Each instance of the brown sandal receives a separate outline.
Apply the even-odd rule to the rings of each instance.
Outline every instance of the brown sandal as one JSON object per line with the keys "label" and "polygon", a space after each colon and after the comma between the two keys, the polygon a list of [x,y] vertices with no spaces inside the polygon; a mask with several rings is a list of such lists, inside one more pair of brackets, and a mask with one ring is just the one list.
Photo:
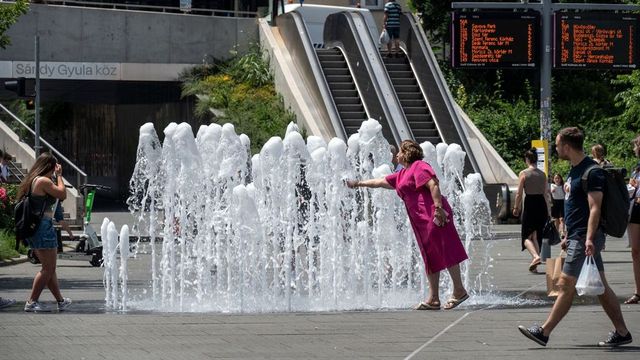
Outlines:
{"label": "brown sandal", "polygon": [[541,264],[541,259],[539,258],[538,257],[537,261],[532,262],[528,268],[529,272],[533,273],[537,273],[537,266]]}
{"label": "brown sandal", "polygon": [[440,310],[441,308],[441,306],[439,302],[431,302],[433,303],[425,302],[421,302],[413,308],[416,310]]}
{"label": "brown sandal", "polygon": [[639,294],[635,294],[632,296],[623,303],[625,304],[636,304],[640,303],[640,296]]}

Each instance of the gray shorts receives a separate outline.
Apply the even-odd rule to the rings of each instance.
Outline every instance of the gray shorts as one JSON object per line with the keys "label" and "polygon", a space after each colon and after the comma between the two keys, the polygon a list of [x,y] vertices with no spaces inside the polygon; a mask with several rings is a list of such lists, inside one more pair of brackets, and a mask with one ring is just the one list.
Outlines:
{"label": "gray shorts", "polygon": [[[565,274],[573,277],[578,278],[586,257],[585,252],[585,240],[575,240],[569,239],[567,242],[567,254],[562,271]],[[604,233],[599,229],[594,240],[595,253],[594,258],[597,267],[600,272],[604,272],[603,260],[602,262],[601,251],[604,247],[606,238]]]}

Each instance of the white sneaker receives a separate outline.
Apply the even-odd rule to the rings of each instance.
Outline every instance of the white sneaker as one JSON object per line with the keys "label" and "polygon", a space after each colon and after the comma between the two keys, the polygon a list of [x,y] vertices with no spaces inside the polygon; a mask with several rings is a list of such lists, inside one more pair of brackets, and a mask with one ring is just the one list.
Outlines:
{"label": "white sneaker", "polygon": [[7,299],[0,297],[0,309],[11,306],[12,305],[16,303],[16,300],[12,299]]}
{"label": "white sneaker", "polygon": [[25,304],[24,311],[27,312],[47,312],[51,310],[43,304],[40,304],[42,303],[36,301],[32,302],[27,301]]}
{"label": "white sneaker", "polygon": [[63,298],[63,301],[61,301],[57,302],[57,305],[58,311],[63,311],[67,309],[72,303],[72,300],[69,298]]}

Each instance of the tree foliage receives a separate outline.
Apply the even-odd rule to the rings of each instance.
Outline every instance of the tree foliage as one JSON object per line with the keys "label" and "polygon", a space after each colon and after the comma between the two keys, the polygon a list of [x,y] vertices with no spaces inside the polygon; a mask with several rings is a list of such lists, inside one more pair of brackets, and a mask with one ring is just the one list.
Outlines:
{"label": "tree foliage", "polygon": [[288,123],[295,120],[294,114],[285,109],[281,96],[276,93],[268,61],[263,55],[263,51],[258,46],[253,46],[246,55],[237,56],[226,62],[218,62],[213,65],[205,65],[199,69],[193,69],[183,75],[183,96],[197,96],[195,115],[208,118],[213,122],[220,123],[228,122],[234,124],[238,133],[245,133],[250,137],[251,141],[252,152],[256,153],[269,138],[277,135],[281,136]]}
{"label": "tree foliage", "polygon": [[0,4],[0,48],[4,49],[11,44],[10,38],[6,35],[6,31],[16,22],[19,17],[27,12],[29,8],[28,1],[26,0],[16,0],[15,3],[4,3]]}

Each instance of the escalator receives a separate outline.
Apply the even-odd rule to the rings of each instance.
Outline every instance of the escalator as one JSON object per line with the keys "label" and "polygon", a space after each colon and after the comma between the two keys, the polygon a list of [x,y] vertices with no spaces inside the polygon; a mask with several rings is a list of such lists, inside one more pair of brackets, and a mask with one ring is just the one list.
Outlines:
{"label": "escalator", "polygon": [[329,49],[317,49],[316,52],[327,83],[335,104],[347,137],[357,132],[363,121],[367,120],[368,117],[345,58],[342,52],[337,48]]}
{"label": "escalator", "polygon": [[394,57],[389,56],[388,52],[382,52],[384,64],[404,113],[408,124],[414,136],[414,140],[420,143],[428,141],[434,144],[442,142],[440,135],[431,115],[428,107],[407,57],[402,51]]}
{"label": "escalator", "polygon": [[[384,137],[391,143],[399,144],[403,139],[413,139],[418,142],[459,144],[467,154],[462,176],[473,172],[481,174],[494,212],[499,217],[508,216],[509,203],[517,177],[487,140],[455,102],[450,92],[431,47],[418,21],[410,13],[400,17],[400,31],[401,57],[389,57],[379,51],[375,33],[369,30],[365,17],[371,14],[338,9],[327,15],[328,7],[304,6],[306,17],[315,23],[323,23],[321,34],[316,30],[310,34],[302,15],[295,11],[278,16],[278,32],[282,37],[282,42],[275,45],[290,54],[290,60],[286,59],[300,77],[296,100],[300,106],[311,104],[312,111],[301,112],[307,123],[330,130],[329,136],[335,136],[345,140],[357,131],[363,120],[370,118],[379,121]],[[313,48],[315,43],[323,45],[322,49]],[[495,201],[491,194],[497,194]]]}

